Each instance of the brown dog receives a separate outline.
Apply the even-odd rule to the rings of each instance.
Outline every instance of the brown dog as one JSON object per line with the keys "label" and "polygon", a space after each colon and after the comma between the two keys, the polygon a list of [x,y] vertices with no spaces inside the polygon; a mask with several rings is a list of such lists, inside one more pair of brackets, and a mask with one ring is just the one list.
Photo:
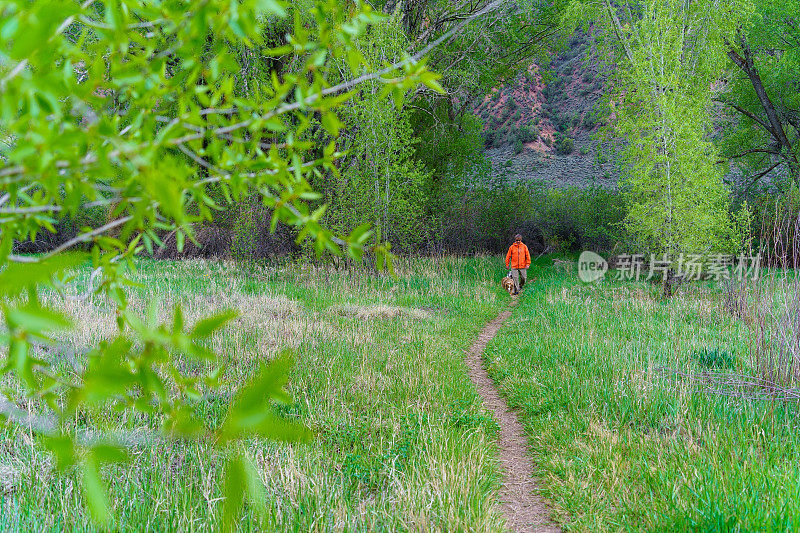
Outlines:
{"label": "brown dog", "polygon": [[503,278],[501,283],[503,288],[511,295],[514,291],[514,282],[512,277],[511,276],[507,276]]}

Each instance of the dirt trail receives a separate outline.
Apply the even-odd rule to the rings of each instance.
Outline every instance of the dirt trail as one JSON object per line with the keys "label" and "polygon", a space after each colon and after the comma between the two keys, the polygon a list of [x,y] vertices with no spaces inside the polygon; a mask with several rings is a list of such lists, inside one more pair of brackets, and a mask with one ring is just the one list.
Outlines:
{"label": "dirt trail", "polygon": [[504,398],[500,396],[491,378],[483,367],[482,354],[501,326],[510,315],[517,302],[513,300],[511,305],[488,324],[483,329],[469,351],[466,360],[470,372],[470,376],[483,400],[484,405],[493,415],[500,425],[498,444],[503,479],[500,494],[501,503],[508,530],[514,532],[559,532],[560,528],[552,522],[550,510],[540,496],[533,462],[527,452],[528,442],[518,415],[510,410]]}

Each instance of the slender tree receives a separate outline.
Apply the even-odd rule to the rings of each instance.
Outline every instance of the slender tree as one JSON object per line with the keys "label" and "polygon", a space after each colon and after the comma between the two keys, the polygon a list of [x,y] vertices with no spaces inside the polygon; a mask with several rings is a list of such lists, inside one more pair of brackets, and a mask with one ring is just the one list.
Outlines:
{"label": "slender tree", "polygon": [[[736,1],[703,0],[688,2],[684,0],[603,1],[598,3],[575,5],[578,12],[592,7],[614,38],[606,41],[612,48],[617,67],[613,79],[614,89],[609,96],[614,129],[625,141],[621,154],[627,173],[625,188],[628,204],[627,227],[646,251],[665,257],[671,265],[676,265],[680,254],[710,254],[730,250],[736,243],[736,226],[729,216],[729,195],[722,179],[722,169],[715,164],[718,157],[710,136],[712,132],[711,107],[712,85],[721,74],[725,58],[723,43],[734,27],[740,6]],[[664,283],[665,296],[670,293],[669,270]]]}

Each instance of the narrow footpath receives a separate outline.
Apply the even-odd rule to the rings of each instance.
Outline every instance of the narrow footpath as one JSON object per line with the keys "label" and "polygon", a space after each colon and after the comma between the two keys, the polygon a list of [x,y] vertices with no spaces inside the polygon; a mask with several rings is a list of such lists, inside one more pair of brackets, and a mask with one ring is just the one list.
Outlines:
{"label": "narrow footpath", "polygon": [[533,462],[528,453],[528,441],[517,413],[509,409],[507,402],[499,393],[492,379],[484,368],[482,356],[487,345],[493,339],[504,322],[511,314],[518,301],[514,299],[508,308],[485,326],[468,352],[466,360],[471,378],[483,400],[485,408],[493,414],[500,427],[498,442],[499,459],[501,464],[502,482],[499,496],[508,530],[514,532],[559,532],[560,528],[552,522],[550,510],[540,495]]}

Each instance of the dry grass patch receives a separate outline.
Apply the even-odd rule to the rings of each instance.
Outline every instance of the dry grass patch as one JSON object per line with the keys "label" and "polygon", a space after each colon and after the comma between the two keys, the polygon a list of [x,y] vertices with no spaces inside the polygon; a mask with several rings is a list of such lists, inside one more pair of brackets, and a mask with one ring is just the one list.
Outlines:
{"label": "dry grass patch", "polygon": [[382,319],[407,318],[417,320],[423,320],[431,318],[432,312],[418,308],[383,305],[378,305],[365,305],[361,306],[351,305],[340,305],[331,307],[330,312],[345,316],[353,316],[360,319]]}

